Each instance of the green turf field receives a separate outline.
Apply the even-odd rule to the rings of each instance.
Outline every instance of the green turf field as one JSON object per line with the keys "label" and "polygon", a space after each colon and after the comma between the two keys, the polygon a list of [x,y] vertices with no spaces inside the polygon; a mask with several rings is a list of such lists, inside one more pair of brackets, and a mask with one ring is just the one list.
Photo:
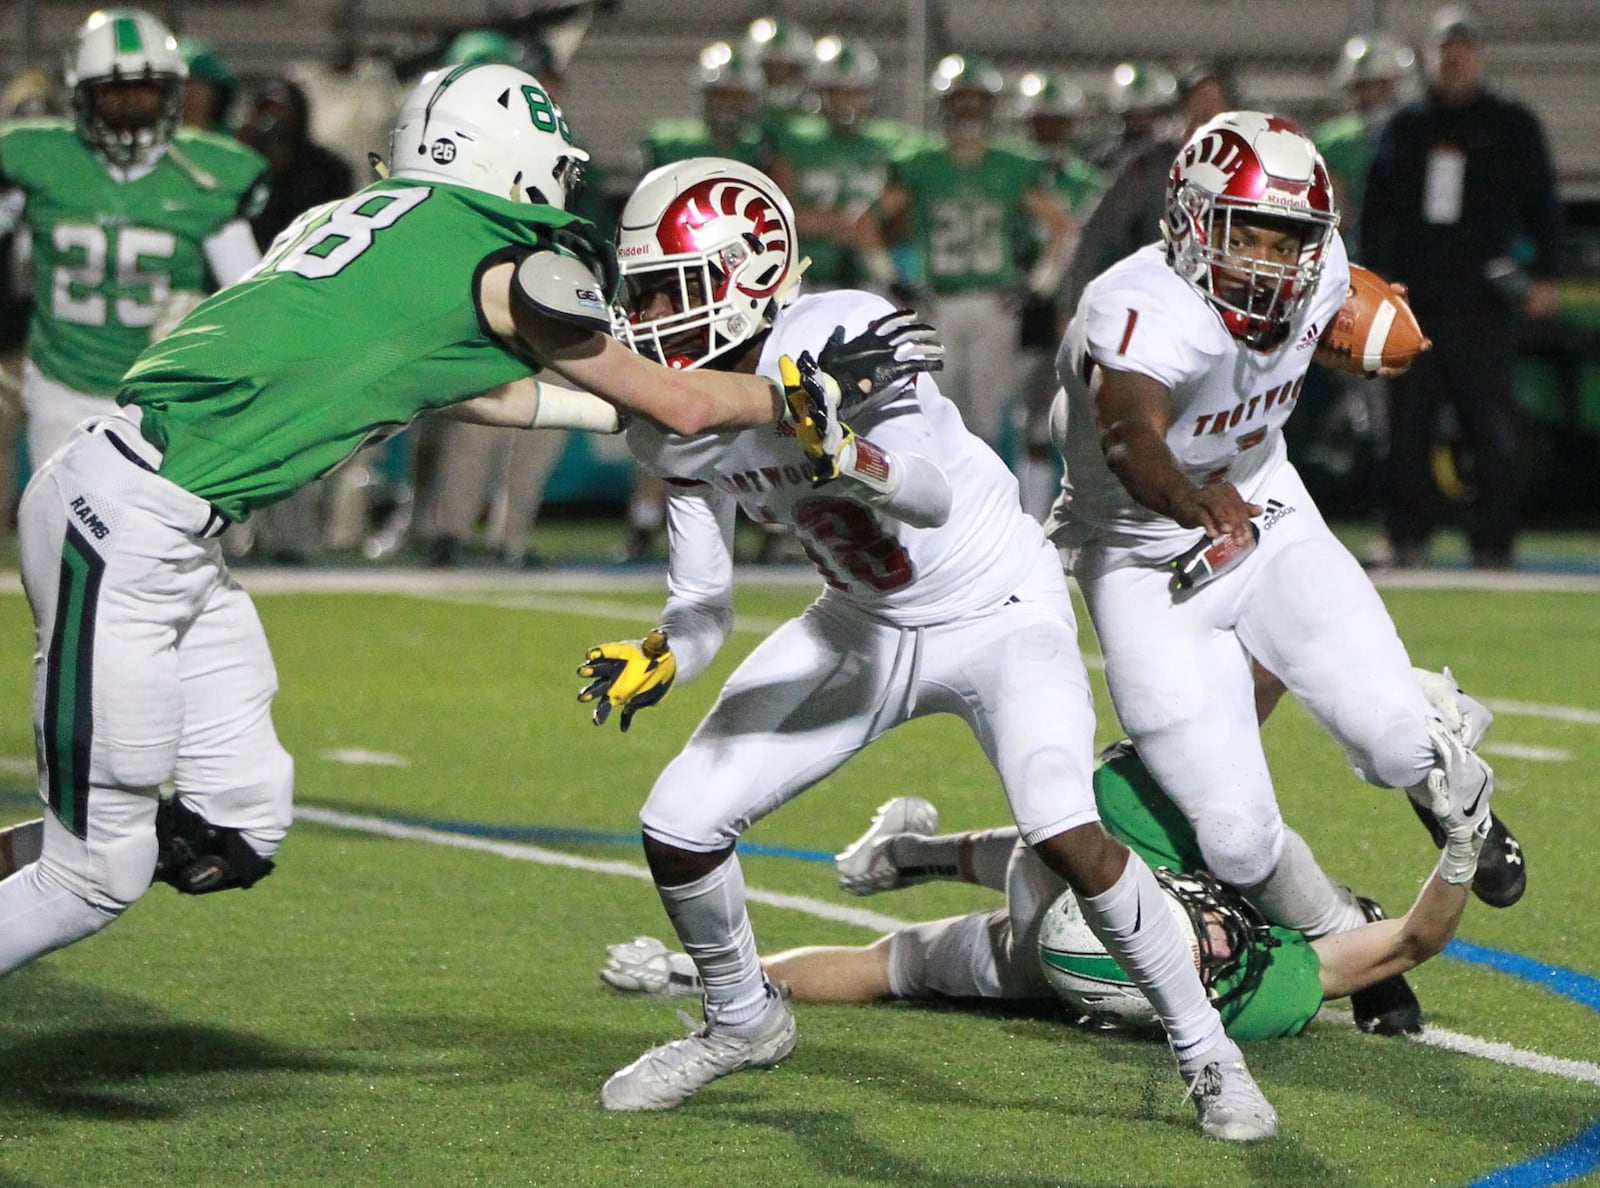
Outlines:
{"label": "green turf field", "polygon": [[[1573,971],[1564,995],[1467,960],[1442,958],[1412,976],[1438,1039],[1470,1051],[1362,1036],[1338,1019],[1247,1053],[1283,1121],[1278,1141],[1242,1149],[1201,1139],[1164,1045],[1078,1030],[1049,1018],[903,1006],[800,1008],[801,1047],[779,1071],[733,1076],[668,1115],[608,1116],[596,1101],[606,1075],[679,1028],[673,1003],[616,995],[596,978],[606,942],[670,931],[639,863],[634,815],[651,781],[760,633],[805,605],[805,588],[750,588],[740,599],[741,625],[710,675],[638,718],[629,736],[594,729],[573,700],[582,648],[650,626],[660,594],[586,579],[465,579],[434,593],[288,593],[279,574],[249,573],[280,669],[279,732],[298,763],[297,798],[305,810],[480,828],[403,840],[303,818],[285,845],[277,874],[251,891],[194,900],[159,887],[109,931],[0,982],[0,1185],[789,1185],[916,1185],[931,1188],[1020,1188],[1047,1185],[1419,1185],[1600,1183],[1600,1123],[1600,890],[1593,774],[1600,766],[1600,618],[1595,591],[1387,589],[1384,594],[1418,663],[1453,666],[1468,689],[1500,709],[1487,754],[1498,773],[1497,805],[1529,852],[1531,891],[1509,912],[1470,907],[1460,938],[1479,948]],[[901,791],[930,797],[954,829],[1004,823],[1007,811],[995,780],[958,721],[938,718],[904,728],[750,832],[749,841],[793,851],[744,858],[750,888],[801,897],[794,907],[755,903],[751,913],[763,947],[871,939],[872,929],[815,915],[831,905],[910,921],[995,902],[974,887],[924,887],[863,901],[838,893],[823,856],[855,837],[878,802]],[[1402,911],[1432,863],[1432,847],[1399,796],[1362,785],[1300,710],[1285,705],[1267,731],[1284,810],[1338,878]],[[18,594],[0,597],[0,814],[8,821],[32,814],[27,610]],[[1097,673],[1102,743],[1117,735]]]}

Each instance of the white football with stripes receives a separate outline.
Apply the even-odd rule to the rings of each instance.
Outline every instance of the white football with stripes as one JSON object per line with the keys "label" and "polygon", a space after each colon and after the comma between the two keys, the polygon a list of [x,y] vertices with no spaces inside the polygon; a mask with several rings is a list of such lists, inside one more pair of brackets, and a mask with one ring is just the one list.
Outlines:
{"label": "white football with stripes", "polygon": [[1323,335],[1320,344],[1325,355],[1332,355],[1342,363],[1348,361],[1348,369],[1374,375],[1380,368],[1405,368],[1430,345],[1407,301],[1384,280],[1371,270],[1352,264],[1350,268],[1351,279],[1345,303]]}

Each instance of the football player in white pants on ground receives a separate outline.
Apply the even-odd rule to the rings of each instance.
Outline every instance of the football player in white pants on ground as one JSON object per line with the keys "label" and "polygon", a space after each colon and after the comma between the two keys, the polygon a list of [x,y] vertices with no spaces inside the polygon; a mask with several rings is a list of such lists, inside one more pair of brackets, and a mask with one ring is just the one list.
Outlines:
{"label": "football player in white pants on ground", "polygon": [[[1354,896],[1335,885],[1281,820],[1259,734],[1251,656],[1275,676],[1341,744],[1366,781],[1424,798],[1424,779],[1438,759],[1429,731],[1439,724],[1380,598],[1356,561],[1331,534],[1286,456],[1282,430],[1312,359],[1349,367],[1320,340],[1346,299],[1348,266],[1325,169],[1310,141],[1286,121],[1262,113],[1233,111],[1202,125],[1178,155],[1169,182],[1163,240],[1122,259],[1089,285],[1068,327],[1056,362],[1061,383],[1054,425],[1068,475],[1051,524],[1083,592],[1106,658],[1108,683],[1119,717],[1151,772],[1194,827],[1208,869],[1249,897],[1269,920],[1316,937],[1357,927],[1366,920]],[[1232,568],[1184,588],[1171,563],[1204,538],[1234,555]],[[1422,1026],[1408,989],[1396,985],[1400,1031]]]}
{"label": "football player in white pants on ground", "polygon": [[[791,524],[828,585],[818,601],[759,645],[730,678],[709,714],[655,784],[641,812],[645,853],[668,915],[704,981],[706,1026],[688,1037],[655,1047],[607,1081],[601,1099],[610,1110],[670,1109],[721,1075],[783,1060],[797,1042],[793,1013],[761,971],[733,845],[746,828],[826,776],[891,727],[930,713],[953,713],[965,720],[1001,777],[1021,837],[1080,894],[1093,928],[1157,1006],[1208,1135],[1241,1141],[1274,1135],[1277,1121],[1209,1001],[1151,870],[1099,825],[1091,790],[1093,712],[1068,592],[1055,553],[1019,505],[1015,480],[996,455],[968,430],[929,376],[878,377],[840,402],[853,424],[833,467],[814,472],[800,446],[778,431],[678,439],[636,424],[628,440],[640,463],[670,484],[671,577],[661,628],[644,641],[593,648],[580,674],[594,679],[579,699],[598,702],[597,722],[614,706],[624,717],[660,699],[675,674],[688,679],[704,670],[732,627],[732,521],[737,506],[759,522]],[[662,359],[773,375],[790,351],[831,358],[833,326],[903,325],[885,301],[865,293],[838,291],[789,303],[800,265],[790,204],[763,173],[732,161],[700,158],[647,174],[621,215],[618,245],[629,324],[620,331],[637,349]],[[908,354],[927,348],[918,326],[904,326]]]}

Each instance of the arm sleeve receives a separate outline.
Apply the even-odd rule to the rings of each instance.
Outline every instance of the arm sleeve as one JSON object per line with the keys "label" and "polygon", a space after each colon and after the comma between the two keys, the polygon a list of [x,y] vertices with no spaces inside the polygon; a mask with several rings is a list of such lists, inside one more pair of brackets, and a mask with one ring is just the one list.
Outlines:
{"label": "arm sleeve", "polygon": [[1522,168],[1515,173],[1523,182],[1519,217],[1537,253],[1531,269],[1537,275],[1547,277],[1560,275],[1562,271],[1558,237],[1560,211],[1553,167],[1542,127],[1536,117],[1529,112],[1519,112],[1522,127],[1515,141],[1523,146],[1525,160]]}
{"label": "arm sleeve", "polygon": [[732,630],[734,501],[706,485],[670,486],[667,507],[670,554],[667,602],[661,619],[677,662],[678,681],[690,682],[705,670]]}
{"label": "arm sleeve", "polygon": [[250,225],[243,219],[232,219],[205,240],[203,246],[208,265],[219,286],[224,287],[236,281],[260,261],[261,256]]}
{"label": "arm sleeve", "polygon": [[865,438],[857,437],[854,470],[871,474],[873,478],[888,481],[891,489],[883,490],[877,485],[845,475],[855,497],[887,515],[916,528],[934,528],[946,523],[952,506],[951,486],[943,469],[930,458],[910,451],[890,451]]}

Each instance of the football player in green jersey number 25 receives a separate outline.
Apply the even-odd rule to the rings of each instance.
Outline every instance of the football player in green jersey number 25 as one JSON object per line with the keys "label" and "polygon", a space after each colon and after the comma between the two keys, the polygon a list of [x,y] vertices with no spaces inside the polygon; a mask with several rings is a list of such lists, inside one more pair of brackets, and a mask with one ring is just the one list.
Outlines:
{"label": "football player in green jersey number 25", "polygon": [[[309,211],[280,235],[254,271],[201,304],[132,366],[117,390],[118,414],[80,424],[25,490],[20,507],[21,568],[37,631],[34,707],[44,825],[8,835],[9,863],[38,855],[0,883],[0,974],[104,928],[159,878],[193,894],[249,885],[268,873],[291,820],[292,760],[277,739],[269,710],[278,682],[254,605],[228,574],[216,538],[221,529],[322,475],[360,448],[432,410],[504,426],[615,430],[622,411],[682,434],[774,423],[786,407],[782,385],[750,374],[669,371],[609,338],[616,260],[588,223],[566,212],[587,153],[573,145],[561,111],[534,77],[507,65],[472,65],[427,75],[404,103],[391,137],[391,175],[347,198]],[[835,384],[803,408],[798,431],[819,436],[814,422],[837,410],[838,385],[860,384],[856,371],[899,367],[882,338],[864,333],[829,354]],[[553,372],[574,389],[534,380],[537,371]]]}
{"label": "football player in green jersey number 25", "polygon": [[238,279],[260,259],[248,222],[265,199],[266,161],[229,137],[177,126],[188,68],[172,34],[150,14],[134,9],[110,9],[93,13],[80,29],[67,69],[75,117],[20,120],[0,127],[0,189],[14,187],[23,196],[22,223],[31,230],[31,278],[34,303],[22,388],[31,464],[41,466],[82,418],[113,413],[118,382],[137,356],[207,292]]}

